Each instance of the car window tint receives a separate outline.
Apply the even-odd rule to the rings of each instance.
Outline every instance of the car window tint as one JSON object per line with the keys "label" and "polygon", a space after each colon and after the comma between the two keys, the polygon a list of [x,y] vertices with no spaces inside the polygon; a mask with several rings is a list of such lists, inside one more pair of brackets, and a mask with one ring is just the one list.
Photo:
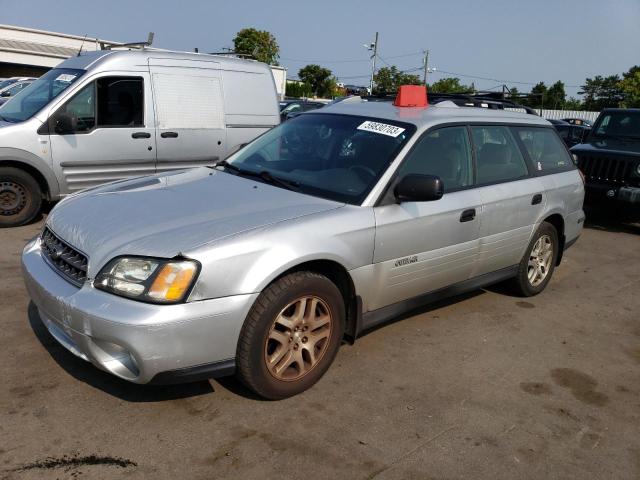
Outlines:
{"label": "car window tint", "polygon": [[484,184],[514,180],[529,175],[526,163],[509,129],[502,126],[471,126],[474,144],[476,151],[477,173],[477,184]]}
{"label": "car window tint", "polygon": [[399,177],[409,174],[419,174],[436,175],[442,179],[445,192],[465,187],[471,185],[473,180],[472,160],[470,143],[466,128],[461,126],[442,128],[428,133],[420,139],[405,159],[399,171]]}
{"label": "car window tint", "polygon": [[74,116],[77,120],[76,132],[85,132],[94,128],[95,124],[95,83],[91,82],[83,88],[66,103],[61,110]]}
{"label": "car window tint", "polygon": [[528,128],[520,127],[516,129],[523,144],[537,171],[544,172],[566,170],[573,165],[564,145],[553,130],[545,128]]}
{"label": "car window tint", "polygon": [[98,127],[136,127],[143,126],[143,82],[142,78],[123,77],[105,77],[97,80],[98,112]]}

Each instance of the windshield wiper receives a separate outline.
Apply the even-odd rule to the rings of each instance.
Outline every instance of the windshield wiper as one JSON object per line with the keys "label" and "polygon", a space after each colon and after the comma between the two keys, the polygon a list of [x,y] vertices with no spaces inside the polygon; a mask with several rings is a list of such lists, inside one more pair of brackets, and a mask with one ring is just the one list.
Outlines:
{"label": "windshield wiper", "polygon": [[299,191],[299,185],[295,182],[285,180],[274,176],[268,171],[264,170],[259,172],[243,169],[231,164],[224,159],[213,164],[211,168],[222,167],[227,168],[235,172],[239,175],[254,177],[256,177],[270,184],[279,186],[288,190]]}

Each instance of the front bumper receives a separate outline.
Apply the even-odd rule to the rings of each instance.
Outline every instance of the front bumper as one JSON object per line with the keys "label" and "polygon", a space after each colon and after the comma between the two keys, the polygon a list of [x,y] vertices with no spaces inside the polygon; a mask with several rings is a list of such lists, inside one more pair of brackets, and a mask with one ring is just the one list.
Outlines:
{"label": "front bumper", "polygon": [[220,373],[232,371],[238,337],[245,318],[258,294],[247,294],[174,305],[156,305],[138,302],[95,289],[89,282],[78,288],[64,280],[42,259],[39,240],[34,239],[25,246],[22,257],[22,267],[25,284],[44,324],[57,341],[77,356],[114,375],[135,383],[147,383],[173,377],[172,372],[185,381],[190,379],[184,372],[209,372],[217,370],[209,366],[224,365]]}
{"label": "front bumper", "polygon": [[617,186],[593,183],[587,183],[585,186],[585,204],[590,205],[616,209],[621,211],[620,213],[634,214],[640,217],[640,188],[624,186]]}

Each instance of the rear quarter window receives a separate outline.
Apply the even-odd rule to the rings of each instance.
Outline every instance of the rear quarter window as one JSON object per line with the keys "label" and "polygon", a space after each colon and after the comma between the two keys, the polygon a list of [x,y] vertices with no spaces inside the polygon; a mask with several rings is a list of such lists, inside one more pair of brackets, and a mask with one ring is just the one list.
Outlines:
{"label": "rear quarter window", "polygon": [[531,127],[515,127],[517,135],[530,159],[533,165],[535,172],[539,174],[551,173],[571,170],[575,168],[568,152],[564,144],[554,129],[549,128]]}

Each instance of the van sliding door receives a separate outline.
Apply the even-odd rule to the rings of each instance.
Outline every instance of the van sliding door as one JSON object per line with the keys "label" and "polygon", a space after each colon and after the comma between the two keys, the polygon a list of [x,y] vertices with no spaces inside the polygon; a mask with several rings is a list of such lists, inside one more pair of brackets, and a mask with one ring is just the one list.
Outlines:
{"label": "van sliding door", "polygon": [[169,58],[149,58],[149,67],[152,80],[153,96],[156,118],[156,142],[157,146],[156,159],[156,171],[161,171],[210,165],[223,158],[226,141],[222,86],[218,62],[204,60],[185,60]]}

